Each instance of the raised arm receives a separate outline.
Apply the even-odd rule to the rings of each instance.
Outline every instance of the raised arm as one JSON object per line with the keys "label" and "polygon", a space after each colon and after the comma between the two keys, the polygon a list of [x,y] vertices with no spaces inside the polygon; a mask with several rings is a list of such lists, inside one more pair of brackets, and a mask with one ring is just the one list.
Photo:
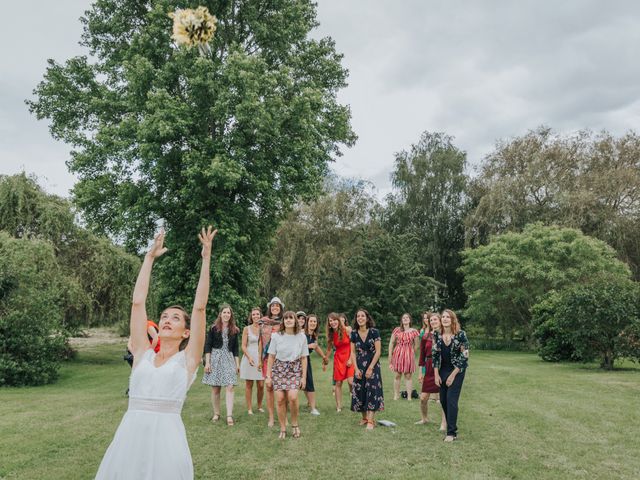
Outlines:
{"label": "raised arm", "polygon": [[155,260],[168,250],[163,245],[165,233],[162,231],[155,236],[153,244],[145,257],[135,284],[132,300],[132,305],[130,321],[130,350],[134,356],[134,359],[140,358],[141,354],[149,348],[149,342],[147,338],[147,324],[146,303],[149,287],[152,267]]}
{"label": "raised arm", "polygon": [[198,236],[202,247],[201,255],[202,257],[202,262],[199,281],[196,291],[191,318],[190,339],[185,351],[187,361],[187,365],[190,371],[195,371],[200,363],[205,340],[206,322],[206,307],[208,299],[210,283],[210,265],[213,239],[218,231],[209,226],[206,231],[202,229]]}

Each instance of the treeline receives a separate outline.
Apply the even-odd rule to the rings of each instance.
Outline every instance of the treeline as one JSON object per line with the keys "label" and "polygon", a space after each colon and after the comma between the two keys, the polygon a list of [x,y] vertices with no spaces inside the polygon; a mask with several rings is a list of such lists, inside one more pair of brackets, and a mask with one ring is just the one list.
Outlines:
{"label": "treeline", "polygon": [[0,385],[47,384],[56,378],[60,361],[70,352],[66,341],[69,335],[76,334],[83,328],[93,325],[113,324],[129,318],[131,288],[140,265],[138,257],[126,253],[107,239],[97,236],[78,225],[73,207],[67,200],[45,193],[33,178],[21,174],[12,176],[0,176]]}
{"label": "treeline", "polygon": [[[425,132],[416,144],[396,155],[392,179],[393,191],[380,203],[366,182],[329,179],[319,199],[298,205],[279,227],[274,245],[263,272],[262,298],[276,293],[292,304],[323,314],[332,310],[353,311],[359,306],[367,306],[383,329],[392,327],[404,311],[417,316],[421,310],[451,307],[460,310],[465,324],[491,337],[520,341],[536,349],[545,360],[591,360],[599,357],[603,367],[612,368],[615,357],[640,357],[637,332],[639,315],[637,282],[640,270],[640,139],[632,131],[620,137],[586,131],[564,136],[542,127],[521,137],[499,142],[472,175],[467,171],[466,156],[446,134]],[[604,317],[591,327],[581,322],[598,319],[604,304],[622,316],[614,322]],[[560,311],[568,312],[569,304],[580,311],[581,318],[559,315]],[[602,290],[612,292],[607,301],[597,306]]]}

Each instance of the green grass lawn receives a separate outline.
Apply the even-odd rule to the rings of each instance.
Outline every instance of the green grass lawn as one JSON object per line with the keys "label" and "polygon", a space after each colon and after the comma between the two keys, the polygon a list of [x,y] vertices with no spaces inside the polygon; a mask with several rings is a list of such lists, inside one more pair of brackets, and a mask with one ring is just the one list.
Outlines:
{"label": "green grass lawn", "polygon": [[[347,409],[335,414],[329,372],[322,373],[318,359],[314,358],[315,381],[319,396],[320,418],[305,413],[301,417],[302,439],[277,440],[277,428],[267,429],[265,413],[247,417],[242,386],[236,387],[236,427],[210,423],[210,388],[200,384],[201,373],[190,391],[183,413],[197,479],[286,479],[321,478],[412,479],[581,479],[640,478],[640,408],[640,370],[632,366],[612,372],[603,372],[593,366],[543,363],[534,354],[474,351],[461,396],[458,442],[445,444],[438,429],[439,413],[432,402],[430,415],[436,422],[426,426],[413,425],[419,418],[419,402],[391,401],[391,375],[383,369],[387,409],[377,417],[397,422],[397,428],[378,427],[371,433],[357,426],[358,416]],[[38,388],[0,389],[0,479],[92,479],[128,404],[124,395],[130,368],[121,360],[122,346],[109,345],[81,351],[77,359],[63,366],[58,383]]]}

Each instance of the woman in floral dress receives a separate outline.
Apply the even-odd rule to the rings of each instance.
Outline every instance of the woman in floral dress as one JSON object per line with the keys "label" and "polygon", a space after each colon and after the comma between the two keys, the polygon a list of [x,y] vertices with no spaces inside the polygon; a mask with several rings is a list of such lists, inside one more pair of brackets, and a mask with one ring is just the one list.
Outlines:
{"label": "woman in floral dress", "polygon": [[213,414],[212,421],[217,422],[220,418],[220,409],[221,390],[224,386],[226,391],[225,395],[227,416],[227,424],[230,426],[234,425],[233,411],[234,399],[234,387],[238,382],[239,365],[238,348],[238,336],[239,330],[236,324],[233,312],[229,305],[223,305],[216,320],[209,330],[205,344],[205,373],[201,382],[212,387],[212,398]]}
{"label": "woman in floral dress", "polygon": [[401,318],[400,325],[393,330],[389,346],[389,368],[395,373],[394,384],[394,400],[398,399],[400,395],[400,381],[404,375],[405,380],[406,390],[402,392],[402,397],[409,399],[418,397],[417,392],[412,387],[412,376],[416,369],[415,352],[418,348],[419,332],[415,329],[411,327],[411,317],[409,313],[404,313]]}
{"label": "woman in floral dress", "polygon": [[365,309],[359,309],[356,313],[352,332],[350,337],[351,345],[351,359],[355,367],[355,376],[353,384],[351,409],[356,412],[361,412],[362,418],[359,425],[366,425],[367,430],[372,430],[375,425],[374,416],[376,411],[384,411],[384,404],[382,382],[379,361],[381,353],[381,341],[379,331],[374,328],[374,322],[370,314]]}

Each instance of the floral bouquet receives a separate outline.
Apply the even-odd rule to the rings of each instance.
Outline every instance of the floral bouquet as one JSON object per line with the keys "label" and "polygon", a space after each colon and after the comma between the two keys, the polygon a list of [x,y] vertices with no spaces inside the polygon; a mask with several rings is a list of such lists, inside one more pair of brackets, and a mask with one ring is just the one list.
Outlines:
{"label": "floral bouquet", "polygon": [[175,12],[169,13],[169,17],[173,19],[173,29],[172,38],[178,46],[185,46],[190,47],[197,46],[201,56],[205,56],[211,54],[211,49],[209,43],[213,36],[216,29],[217,18],[211,14],[206,7],[202,6],[195,9],[177,9]]}

